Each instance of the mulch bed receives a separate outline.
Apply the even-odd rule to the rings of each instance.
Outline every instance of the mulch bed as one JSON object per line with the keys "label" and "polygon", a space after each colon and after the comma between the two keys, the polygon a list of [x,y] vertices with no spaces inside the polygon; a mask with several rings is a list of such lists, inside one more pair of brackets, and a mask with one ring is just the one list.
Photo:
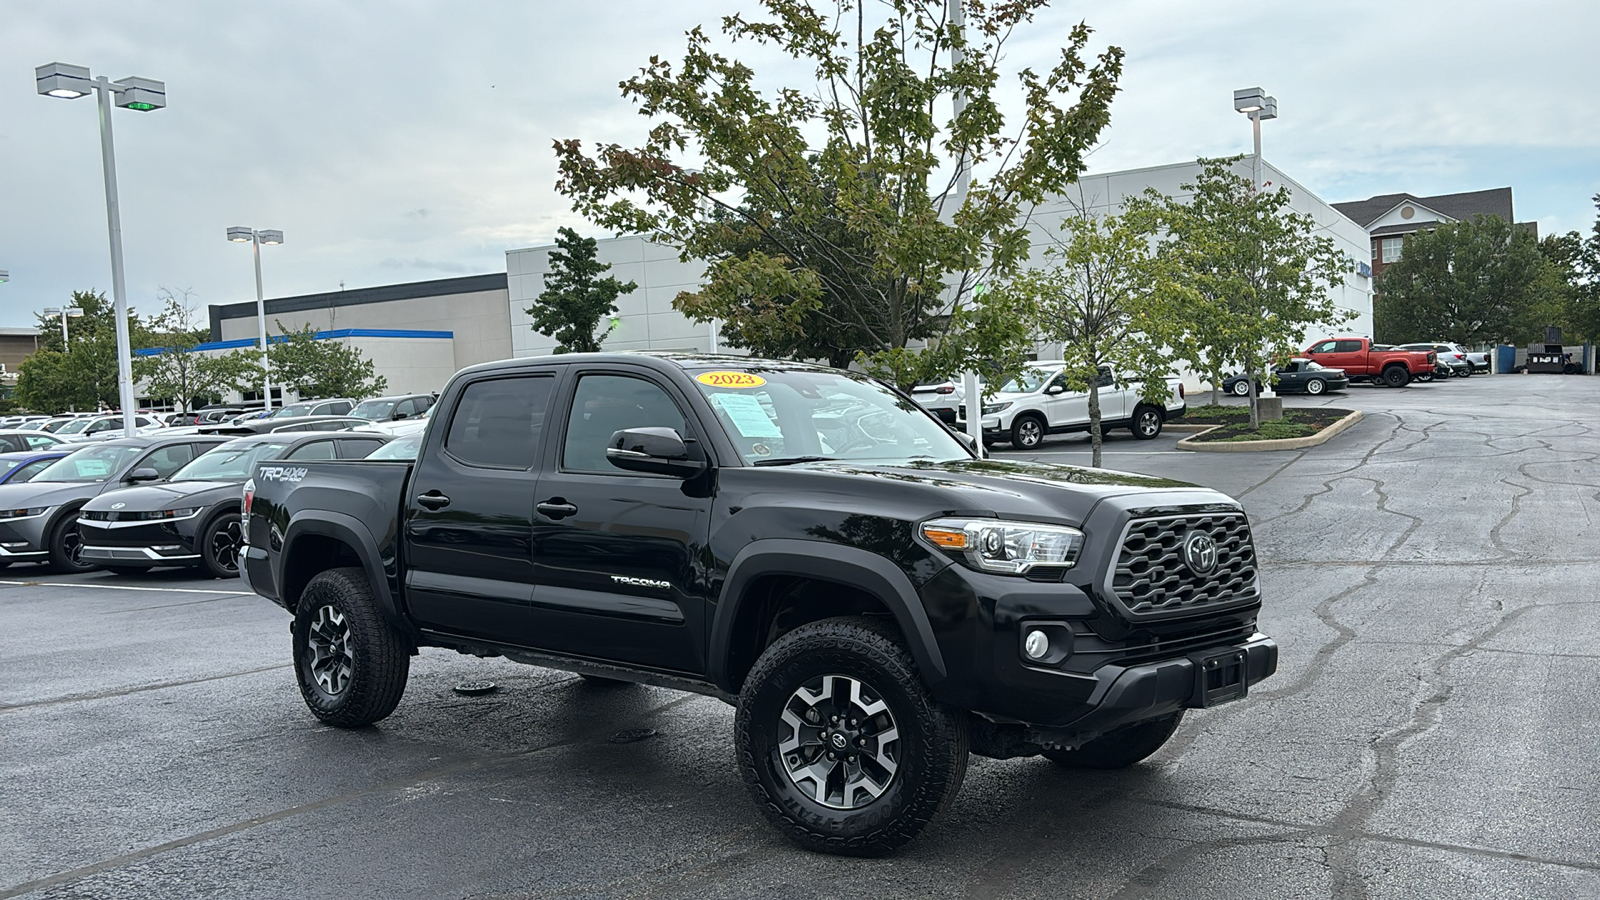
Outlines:
{"label": "mulch bed", "polygon": [[1193,416],[1187,414],[1180,420],[1186,424],[1216,424],[1224,427],[1192,437],[1197,442],[1214,442],[1268,440],[1311,436],[1351,414],[1350,410],[1321,407],[1285,409],[1283,421],[1263,422],[1258,432],[1250,430],[1248,407],[1220,407],[1229,412],[1217,413],[1217,407],[1201,407],[1201,415]]}

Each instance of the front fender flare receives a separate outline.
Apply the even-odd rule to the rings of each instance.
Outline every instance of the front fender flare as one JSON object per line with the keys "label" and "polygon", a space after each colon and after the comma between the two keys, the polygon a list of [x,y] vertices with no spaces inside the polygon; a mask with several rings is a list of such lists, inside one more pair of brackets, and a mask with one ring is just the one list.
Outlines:
{"label": "front fender flare", "polygon": [[908,576],[898,566],[881,556],[862,549],[827,542],[786,539],[768,539],[750,543],[741,550],[730,565],[710,627],[708,679],[730,694],[738,694],[727,666],[733,630],[741,598],[755,578],[771,575],[788,575],[833,582],[861,589],[873,595],[891,611],[919,668],[924,682],[930,689],[946,679],[947,670],[921,598]]}

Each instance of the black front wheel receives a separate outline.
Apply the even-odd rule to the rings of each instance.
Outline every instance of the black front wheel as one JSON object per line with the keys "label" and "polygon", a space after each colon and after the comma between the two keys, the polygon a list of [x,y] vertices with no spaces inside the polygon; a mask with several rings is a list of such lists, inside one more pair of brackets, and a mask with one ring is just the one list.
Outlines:
{"label": "black front wheel", "polygon": [[1182,721],[1183,713],[1180,711],[1167,716],[1121,727],[1092,740],[1074,750],[1045,750],[1043,755],[1058,764],[1071,768],[1100,769],[1118,769],[1127,767],[1146,759],[1167,742]]}
{"label": "black front wheel", "polygon": [[83,542],[77,527],[77,511],[72,511],[62,516],[51,528],[48,540],[48,560],[51,571],[59,573],[73,573],[90,571],[98,567],[93,563],[82,559]]}
{"label": "black front wheel", "polygon": [[363,570],[356,568],[329,569],[314,576],[302,592],[292,632],[292,651],[297,682],[307,706],[323,722],[342,728],[362,727],[387,717],[396,707],[404,691],[409,671],[409,649],[384,619]]}
{"label": "black front wheel", "polygon": [[911,655],[891,626],[863,618],[834,618],[806,624],[782,636],[763,653],[743,685],[735,721],[735,741],[745,780],[769,820],[800,846],[815,851],[854,856],[882,856],[912,840],[959,790],[966,768],[968,752],[965,715],[939,705],[923,685]]}
{"label": "black front wheel", "polygon": [[236,512],[229,512],[216,517],[202,530],[199,543],[203,568],[214,577],[223,578],[237,577],[239,573],[239,558],[243,542],[241,516]]}

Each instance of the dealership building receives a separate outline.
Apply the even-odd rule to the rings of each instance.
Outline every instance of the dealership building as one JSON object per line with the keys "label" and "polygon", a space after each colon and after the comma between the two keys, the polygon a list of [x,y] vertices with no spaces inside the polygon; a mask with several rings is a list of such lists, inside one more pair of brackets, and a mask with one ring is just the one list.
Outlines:
{"label": "dealership building", "polygon": [[[271,334],[314,327],[320,337],[360,348],[395,393],[439,390],[456,369],[488,360],[551,354],[557,342],[534,331],[527,310],[537,302],[550,266],[551,245],[507,250],[505,272],[372,287],[266,300],[266,318]],[[724,344],[714,323],[693,322],[672,308],[677,294],[700,286],[704,265],[680,260],[676,250],[639,234],[598,240],[598,261],[611,264],[610,276],[637,283],[634,291],[617,299],[618,313],[601,325],[607,332],[604,348],[615,351],[742,352]],[[1029,265],[1048,265],[1044,250],[1059,240],[1062,221],[1083,209],[1098,214],[1120,211],[1126,201],[1150,188],[1182,200],[1202,169],[1196,162],[1082,176],[1071,192],[1032,209],[1027,218],[1034,249]],[[1261,177],[1267,188],[1288,187],[1293,211],[1307,215],[1350,261],[1351,272],[1343,285],[1331,289],[1331,298],[1348,316],[1339,333],[1372,334],[1371,238],[1365,229],[1264,160]],[[217,351],[253,346],[259,332],[254,301],[210,307],[211,342],[202,349]],[[1251,161],[1246,157],[1234,166],[1239,176],[1252,177]],[[1058,349],[1041,343],[1039,357],[1048,359]]]}

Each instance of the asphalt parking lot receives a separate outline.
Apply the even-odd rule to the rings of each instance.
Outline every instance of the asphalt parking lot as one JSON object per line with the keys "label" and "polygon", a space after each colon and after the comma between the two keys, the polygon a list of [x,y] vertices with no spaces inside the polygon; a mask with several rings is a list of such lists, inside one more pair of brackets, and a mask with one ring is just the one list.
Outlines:
{"label": "asphalt parking lot", "polygon": [[[350,733],[321,726],[302,706],[288,664],[288,616],[233,584],[174,574],[49,576],[15,565],[0,577],[0,898],[569,897],[1600,897],[1600,606],[1592,598],[1600,573],[1600,378],[1499,376],[1287,401],[1363,409],[1366,419],[1318,449],[1258,454],[1184,453],[1172,434],[1144,443],[1121,434],[1107,443],[1106,466],[1205,483],[1240,497],[1252,515],[1267,588],[1261,628],[1281,643],[1280,673],[1239,703],[1191,714],[1176,738],[1146,764],[1111,773],[1064,771],[1041,759],[973,760],[963,791],[919,841],[887,860],[833,859],[796,850],[764,823],[732,764],[732,709],[713,699],[644,687],[596,687],[563,673],[425,649],[397,713],[376,727]],[[1085,438],[1053,438],[1033,459],[1086,463]],[[487,677],[501,688],[480,698],[456,695],[453,685]]]}

